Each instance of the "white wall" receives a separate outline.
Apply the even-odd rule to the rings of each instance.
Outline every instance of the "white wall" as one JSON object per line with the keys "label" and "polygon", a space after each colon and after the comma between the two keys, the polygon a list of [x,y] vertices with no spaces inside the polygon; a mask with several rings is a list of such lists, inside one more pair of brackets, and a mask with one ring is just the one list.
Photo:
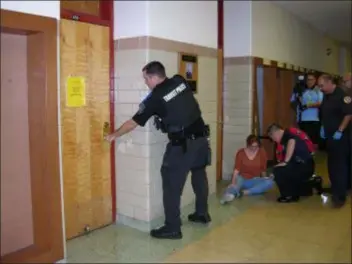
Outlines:
{"label": "white wall", "polygon": [[214,48],[217,48],[217,34],[218,30],[217,25],[217,1],[149,1],[149,35],[162,38],[188,43]]}
{"label": "white wall", "polygon": [[339,74],[342,75],[346,74],[346,73],[351,71],[351,54],[349,50],[345,47],[341,47],[339,51]]}
{"label": "white wall", "polygon": [[129,38],[139,36],[144,36],[148,35],[148,13],[149,1],[114,1],[114,39],[125,38]]}
{"label": "white wall", "polygon": [[232,57],[251,56],[251,18],[252,20],[251,11],[252,1],[224,1],[224,57]]}
{"label": "white wall", "polygon": [[1,9],[4,9],[19,12],[37,15],[55,18],[60,20],[60,1],[1,1]]}
{"label": "white wall", "polygon": [[204,46],[206,47],[217,48],[217,32],[217,1],[115,1],[114,6],[115,28],[114,39],[125,38],[140,36],[151,36]]}
{"label": "white wall", "polygon": [[[285,62],[307,68],[324,71],[331,73],[338,73],[339,47],[337,43],[331,39],[326,37],[304,22],[295,17],[285,10],[269,1],[252,1],[252,56],[255,56]],[[333,53],[329,56],[326,55],[326,48],[331,48]]]}

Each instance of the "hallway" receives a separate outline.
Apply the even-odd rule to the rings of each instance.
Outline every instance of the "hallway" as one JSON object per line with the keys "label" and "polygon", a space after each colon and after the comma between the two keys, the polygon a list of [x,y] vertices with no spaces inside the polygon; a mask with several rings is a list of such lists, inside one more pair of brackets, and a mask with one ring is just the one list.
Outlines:
{"label": "hallway", "polygon": [[[206,262],[210,263],[223,262],[259,262],[276,263],[291,262],[320,263],[351,263],[351,201],[341,210],[333,210],[327,204],[323,205],[321,197],[315,196],[301,200],[298,204],[279,204],[275,202],[276,189],[264,197],[247,197],[240,201],[236,201],[225,207],[219,205],[218,198],[214,196],[210,198],[210,211],[213,217],[213,222],[207,227],[192,224],[186,221],[186,215],[194,209],[192,205],[183,210],[183,229],[184,239],[179,241],[160,241],[149,238],[148,234],[123,226],[110,226],[87,235],[67,242],[67,263],[89,262],[94,263],[106,263],[177,262]],[[319,157],[318,172],[326,178],[325,161],[324,157]]]}

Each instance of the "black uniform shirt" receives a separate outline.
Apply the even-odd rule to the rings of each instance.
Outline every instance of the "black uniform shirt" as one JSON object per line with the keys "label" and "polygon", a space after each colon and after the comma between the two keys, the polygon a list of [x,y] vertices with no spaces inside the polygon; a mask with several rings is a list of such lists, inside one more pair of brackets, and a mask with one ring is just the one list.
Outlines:
{"label": "black uniform shirt", "polygon": [[294,161],[301,160],[305,161],[311,158],[311,154],[305,142],[300,138],[285,130],[280,143],[284,148],[283,151],[284,156],[286,156],[287,147],[288,143],[289,140],[294,139],[295,141],[295,146],[294,151],[292,157],[290,161]]}
{"label": "black uniform shirt", "polygon": [[138,112],[131,118],[139,125],[144,126],[149,119],[154,115],[157,115],[161,117],[165,115],[166,114],[166,110],[161,100],[167,89],[171,84],[172,86],[171,80],[167,78],[165,81],[157,85],[144,100],[140,103]]}
{"label": "black uniform shirt", "polygon": [[156,86],[150,94],[142,102],[137,113],[132,118],[139,126],[144,126],[148,119],[154,115],[155,115],[162,119],[169,131],[167,132],[176,132],[184,128],[184,133],[191,133],[202,132],[204,129],[204,122],[202,118],[199,106],[192,92],[183,77],[176,75],[172,78],[168,79]]}
{"label": "black uniform shirt", "polygon": [[[343,120],[346,115],[352,115],[352,102],[351,96],[347,95],[344,90],[339,87],[336,87],[333,93],[329,94],[325,94],[323,101],[321,105],[321,117],[322,117],[321,121],[325,131],[325,136],[330,139],[338,129]],[[347,128],[348,131],[350,129],[350,125]]]}

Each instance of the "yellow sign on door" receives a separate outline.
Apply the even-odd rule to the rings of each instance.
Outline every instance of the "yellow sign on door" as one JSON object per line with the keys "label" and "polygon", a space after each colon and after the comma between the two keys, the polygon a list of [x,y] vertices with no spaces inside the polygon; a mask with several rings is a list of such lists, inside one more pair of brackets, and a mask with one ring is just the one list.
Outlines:
{"label": "yellow sign on door", "polygon": [[69,77],[67,78],[66,87],[66,103],[67,107],[80,107],[85,106],[86,102],[86,92],[85,81],[84,77],[80,77],[76,76],[74,77]]}

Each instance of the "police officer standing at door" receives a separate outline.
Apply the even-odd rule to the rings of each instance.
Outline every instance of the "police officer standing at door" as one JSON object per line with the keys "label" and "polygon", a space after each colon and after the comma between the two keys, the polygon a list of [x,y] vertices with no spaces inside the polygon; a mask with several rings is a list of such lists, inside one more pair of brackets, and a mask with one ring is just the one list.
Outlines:
{"label": "police officer standing at door", "polygon": [[350,144],[350,134],[352,115],[352,98],[344,92],[342,88],[335,86],[333,77],[329,75],[321,75],[318,81],[319,87],[325,95],[321,106],[322,118],[321,137],[327,139],[328,171],[331,184],[333,206],[337,208],[341,207],[345,204],[347,192],[349,166]]}
{"label": "police officer standing at door", "polygon": [[196,208],[195,213],[189,215],[188,219],[193,222],[206,223],[211,221],[208,211],[208,184],[206,172],[206,166],[210,164],[210,149],[208,141],[209,129],[204,123],[199,106],[190,87],[182,76],[177,75],[167,79],[164,66],[159,61],[152,61],[143,68],[143,75],[146,84],[151,91],[147,98],[140,104],[138,112],[130,119],[114,132],[106,137],[109,142],[131,131],[139,125],[143,127],[151,117],[155,115],[157,129],[160,129],[163,133],[167,133],[169,139],[163,159],[161,170],[163,194],[163,201],[165,217],[165,225],[160,228],[151,231],[151,236],[157,238],[178,239],[182,239],[180,212],[180,202],[182,193],[189,171],[193,172],[191,182],[196,198]]}

